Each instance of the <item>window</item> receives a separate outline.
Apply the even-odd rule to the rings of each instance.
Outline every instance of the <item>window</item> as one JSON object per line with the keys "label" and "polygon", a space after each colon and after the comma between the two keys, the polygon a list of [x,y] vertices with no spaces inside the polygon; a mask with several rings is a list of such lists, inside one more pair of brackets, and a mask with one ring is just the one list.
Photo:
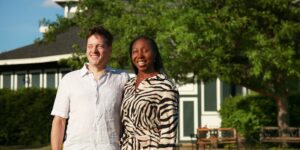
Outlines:
{"label": "window", "polygon": [[26,74],[24,73],[18,73],[17,76],[17,87],[18,89],[23,88],[27,87],[26,86],[26,82],[27,82],[26,78]]}
{"label": "window", "polygon": [[38,88],[40,88],[40,73],[36,72],[35,73],[31,73],[31,87]]}
{"label": "window", "polygon": [[179,136],[180,140],[191,140],[191,135],[194,134],[199,125],[198,118],[198,98],[196,97],[180,97],[179,106],[180,104],[181,111],[179,112],[179,116],[180,120],[179,121]]}
{"label": "window", "polygon": [[214,80],[210,82],[206,82],[204,86],[204,111],[217,111],[217,95],[216,84],[216,80]]}
{"label": "window", "polygon": [[223,103],[225,99],[231,97],[231,86],[230,85],[223,82],[221,82],[221,103]]}
{"label": "window", "polygon": [[46,88],[55,88],[55,72],[47,72],[46,75]]}
{"label": "window", "polygon": [[11,89],[12,88],[11,83],[12,83],[11,78],[11,74],[3,74],[3,88],[7,88]]}
{"label": "window", "polygon": [[243,95],[243,87],[238,85],[232,85],[231,88],[231,95],[234,96]]}
{"label": "window", "polygon": [[195,122],[194,124],[195,118],[194,120],[195,115],[194,117],[195,112],[194,107],[194,102],[192,101],[184,101],[183,104],[183,115],[184,113],[183,117],[184,125],[183,131],[184,135],[182,136],[188,137],[195,132],[194,130],[195,128],[194,126]]}

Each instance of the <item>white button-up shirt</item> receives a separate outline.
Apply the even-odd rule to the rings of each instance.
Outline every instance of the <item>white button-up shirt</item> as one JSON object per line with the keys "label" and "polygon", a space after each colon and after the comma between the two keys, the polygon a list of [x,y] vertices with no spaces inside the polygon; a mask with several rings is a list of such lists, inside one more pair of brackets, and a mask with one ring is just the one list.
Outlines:
{"label": "white button-up shirt", "polygon": [[66,133],[66,139],[64,143],[64,150],[119,150],[120,123],[120,108],[123,90],[123,87],[129,78],[127,73],[112,69],[107,67],[105,74],[101,76],[99,80],[95,80],[93,74],[87,70],[86,64],[82,69],[66,74],[60,82],[51,115],[58,116],[64,118],[68,118],[68,121]]}

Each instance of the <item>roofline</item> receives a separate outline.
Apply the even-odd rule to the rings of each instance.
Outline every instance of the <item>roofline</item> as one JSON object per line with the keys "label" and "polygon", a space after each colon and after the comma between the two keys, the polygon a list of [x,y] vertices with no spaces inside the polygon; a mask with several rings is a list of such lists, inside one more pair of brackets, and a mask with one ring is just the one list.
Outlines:
{"label": "roofline", "polygon": [[0,66],[8,65],[12,65],[29,64],[34,64],[50,62],[55,62],[61,60],[59,59],[63,59],[68,58],[72,56],[72,54],[61,54],[63,55],[58,55],[42,57],[30,58],[16,59],[12,59],[0,60]]}
{"label": "roofline", "polygon": [[51,0],[54,2],[63,7],[64,7],[65,4],[69,2],[79,2],[79,0]]}

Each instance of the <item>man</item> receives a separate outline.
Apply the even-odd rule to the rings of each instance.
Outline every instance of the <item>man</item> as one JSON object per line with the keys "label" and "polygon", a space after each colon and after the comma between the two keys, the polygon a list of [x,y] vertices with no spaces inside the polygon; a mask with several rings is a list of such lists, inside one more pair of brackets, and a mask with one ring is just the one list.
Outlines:
{"label": "man", "polygon": [[[52,150],[61,150],[63,145],[64,150],[114,150],[119,149],[120,123],[120,107],[124,84],[128,81],[128,75],[127,73],[112,69],[106,66],[109,60],[112,50],[112,44],[113,38],[109,31],[102,27],[98,26],[91,29],[86,37],[87,41],[86,54],[88,61],[81,69],[69,73],[64,76],[59,85],[56,97],[51,115],[54,116],[51,133],[51,142]],[[66,122],[67,118],[68,120],[67,129],[66,126]],[[64,142],[65,129],[66,129],[66,135]]]}

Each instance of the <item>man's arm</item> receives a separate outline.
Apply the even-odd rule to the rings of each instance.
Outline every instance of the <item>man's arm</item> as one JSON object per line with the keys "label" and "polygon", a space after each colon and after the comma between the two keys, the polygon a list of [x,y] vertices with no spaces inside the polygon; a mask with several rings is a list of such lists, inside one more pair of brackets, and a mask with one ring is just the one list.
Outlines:
{"label": "man's arm", "polygon": [[63,141],[66,123],[66,119],[58,116],[54,116],[53,123],[52,121],[51,138],[51,146],[52,150],[62,150]]}

